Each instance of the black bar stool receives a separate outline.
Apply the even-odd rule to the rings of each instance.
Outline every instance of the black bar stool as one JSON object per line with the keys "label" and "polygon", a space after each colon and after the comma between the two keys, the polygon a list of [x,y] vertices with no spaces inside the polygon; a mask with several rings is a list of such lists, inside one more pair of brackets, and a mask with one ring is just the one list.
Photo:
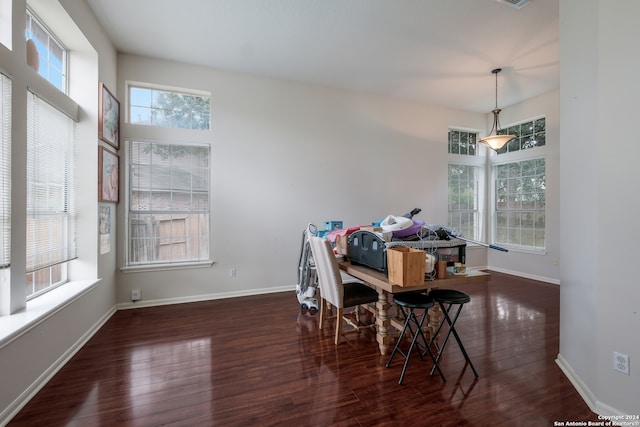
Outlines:
{"label": "black bar stool", "polygon": [[[456,330],[455,325],[464,304],[470,302],[470,296],[464,292],[456,290],[444,289],[434,289],[428,294],[434,301],[438,303],[443,313],[443,317],[430,343],[433,343],[438,351],[435,360],[436,366],[440,359],[449,338],[452,333],[457,341],[466,361],[470,366],[476,378],[479,377],[468,355]],[[435,341],[445,322],[449,325],[449,329],[445,337],[441,347],[439,347]],[[453,305],[457,305],[458,307],[453,318],[449,315]],[[433,375],[434,371],[433,367],[429,375]]]}
{"label": "black bar stool", "polygon": [[[435,305],[434,301],[432,297],[416,292],[408,292],[402,293],[394,294],[393,299],[394,303],[401,307],[400,311],[403,313],[405,320],[403,328],[389,359],[385,365],[388,369],[396,353],[400,353],[405,359],[404,365],[399,379],[398,384],[402,383],[410,357],[414,347],[417,347],[419,357],[422,361],[425,353],[429,354],[434,363],[432,371],[437,368],[444,382],[445,380],[444,376],[437,364],[437,360],[431,351],[428,342],[423,334],[422,327],[427,315],[427,311]],[[402,341],[408,329],[412,339],[408,352],[404,353],[400,348]],[[415,315],[414,309],[423,309],[424,311],[420,319]],[[422,337],[422,343],[418,343],[418,337]],[[420,351],[420,345],[424,348],[424,352]],[[408,315],[402,307],[409,310]]]}

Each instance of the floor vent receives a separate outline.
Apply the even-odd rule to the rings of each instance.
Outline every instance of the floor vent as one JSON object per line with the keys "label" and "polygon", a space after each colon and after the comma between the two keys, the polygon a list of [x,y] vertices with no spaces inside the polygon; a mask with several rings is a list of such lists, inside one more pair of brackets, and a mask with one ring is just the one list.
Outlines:
{"label": "floor vent", "polygon": [[531,0],[496,0],[497,2],[502,3],[515,8],[520,9],[526,5]]}

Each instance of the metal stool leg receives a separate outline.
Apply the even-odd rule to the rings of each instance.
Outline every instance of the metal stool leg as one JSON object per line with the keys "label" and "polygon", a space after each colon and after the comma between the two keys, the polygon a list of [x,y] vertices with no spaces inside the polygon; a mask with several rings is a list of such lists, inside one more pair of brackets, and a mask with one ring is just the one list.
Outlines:
{"label": "metal stool leg", "polygon": [[405,310],[401,310],[405,319],[404,325],[402,330],[399,336],[392,352],[386,364],[386,367],[389,368],[392,361],[395,356],[396,353],[399,352],[404,356],[406,357],[403,352],[399,348],[401,342],[404,337],[406,330],[409,326],[409,318],[404,311]]}
{"label": "metal stool leg", "polygon": [[455,328],[455,324],[460,313],[462,308],[461,304],[452,322],[450,332],[452,332],[462,352],[465,359],[470,366],[474,374],[475,378],[478,378],[478,374],[466,351],[466,350]]}
{"label": "metal stool leg", "polygon": [[453,304],[450,304],[446,309],[442,302],[439,302],[441,308],[444,316],[432,340],[435,344],[435,340],[445,321],[449,324],[449,329],[442,344],[437,353],[436,362],[429,375],[432,375],[443,352],[450,336],[453,332],[454,337],[458,343],[459,346],[467,363],[470,365],[475,377],[478,378],[478,374],[469,357],[455,328],[455,324],[460,314],[464,304],[458,304],[458,308],[452,321],[449,314]]}
{"label": "metal stool leg", "polygon": [[[425,348],[429,353],[435,364],[435,359],[428,347],[428,343],[422,331],[422,327],[427,316],[427,310],[424,310],[422,317],[419,319],[415,314],[413,308],[409,308],[409,315],[402,311],[405,318],[405,323],[391,355],[386,364],[387,369],[389,367],[393,359],[398,352],[404,356],[405,360],[398,383],[398,384],[402,384],[405,373],[414,347],[418,347],[418,354],[421,359],[423,359],[423,355],[419,348],[418,337],[422,337]],[[402,342],[407,330],[408,329],[412,335],[412,340],[408,350],[405,354],[400,348]],[[416,330],[411,326],[412,322],[416,326]],[[442,375],[438,366],[439,373]]]}

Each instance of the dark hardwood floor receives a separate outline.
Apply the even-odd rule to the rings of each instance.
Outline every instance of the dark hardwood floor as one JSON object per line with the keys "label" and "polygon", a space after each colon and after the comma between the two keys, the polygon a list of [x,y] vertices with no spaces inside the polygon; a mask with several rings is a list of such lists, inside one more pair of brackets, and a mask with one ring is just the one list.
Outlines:
{"label": "dark hardwood floor", "polygon": [[120,311],[84,346],[8,425],[13,426],[287,426],[553,426],[555,421],[597,421],[597,415],[592,413],[554,361],[558,352],[559,310],[559,287],[494,272],[490,281],[457,287],[471,294],[472,300],[463,310],[458,325],[459,333],[480,376],[476,381],[470,369],[465,369],[463,358],[455,341],[448,344],[441,365],[448,382],[427,375],[432,361],[412,358],[402,386],[397,384],[403,360],[398,357],[389,369],[384,367],[388,356],[380,356],[373,332],[345,334],[339,347],[333,344],[333,325],[329,324],[323,332],[317,329],[317,316],[301,315],[293,292]]}

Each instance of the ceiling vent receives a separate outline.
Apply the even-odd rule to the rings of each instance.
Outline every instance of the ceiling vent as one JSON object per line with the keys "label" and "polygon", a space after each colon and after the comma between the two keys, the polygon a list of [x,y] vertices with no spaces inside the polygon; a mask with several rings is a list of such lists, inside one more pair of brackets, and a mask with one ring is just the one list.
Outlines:
{"label": "ceiling vent", "polygon": [[520,9],[526,5],[531,0],[495,0],[499,3],[502,3],[517,9]]}

